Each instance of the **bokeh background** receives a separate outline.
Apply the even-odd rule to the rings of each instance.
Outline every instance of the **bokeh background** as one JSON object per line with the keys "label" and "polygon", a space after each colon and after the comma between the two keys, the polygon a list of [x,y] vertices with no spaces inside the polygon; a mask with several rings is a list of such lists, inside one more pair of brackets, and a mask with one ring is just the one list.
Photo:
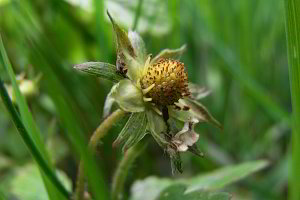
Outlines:
{"label": "bokeh background", "polygon": [[[0,30],[7,52],[16,74],[26,73],[26,79],[33,79],[41,73],[42,77],[38,83],[39,93],[26,99],[42,134],[47,148],[56,164],[71,181],[69,186],[73,188],[79,159],[65,133],[69,130],[70,124],[76,124],[78,131],[87,139],[102,120],[102,111],[105,98],[112,85],[110,82],[79,73],[73,69],[73,65],[89,61],[101,61],[115,64],[116,58],[115,37],[106,13],[107,8],[117,22],[126,29],[135,28],[144,38],[148,52],[154,55],[164,48],[178,48],[183,44],[187,44],[187,50],[180,60],[185,63],[190,81],[206,87],[213,92],[202,102],[224,126],[224,130],[220,131],[210,125],[200,124],[196,128],[201,135],[197,146],[206,154],[205,158],[200,158],[188,153],[182,156],[184,174],[175,176],[188,177],[210,171],[227,165],[265,158],[271,162],[268,168],[238,183],[226,188],[237,199],[285,199],[287,195],[287,187],[289,139],[291,134],[289,120],[291,109],[287,60],[283,0],[207,0],[175,1],[142,0],[141,9],[137,9],[140,1],[110,0],[103,1],[81,0],[40,0],[30,1],[0,0]],[[38,173],[31,168],[33,161],[26,147],[19,136],[3,104],[0,101],[0,187],[9,194],[15,192],[22,185],[30,183],[30,179],[22,178],[22,175]],[[130,186],[134,181],[152,175],[163,177],[171,176],[169,158],[153,140],[145,151],[137,160],[129,176],[126,189],[128,195]],[[113,173],[122,155],[121,148],[112,148],[111,144],[125,123],[125,119],[115,125],[108,135],[104,138],[97,151],[97,157],[100,168],[105,180],[105,187],[109,188]],[[1,66],[0,75],[10,86],[9,77]],[[66,102],[65,106],[57,106],[54,99],[62,99]]]}

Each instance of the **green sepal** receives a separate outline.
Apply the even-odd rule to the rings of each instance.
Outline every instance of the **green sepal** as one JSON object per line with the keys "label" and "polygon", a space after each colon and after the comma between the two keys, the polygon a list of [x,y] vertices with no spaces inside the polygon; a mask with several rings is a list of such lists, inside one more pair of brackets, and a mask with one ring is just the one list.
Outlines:
{"label": "green sepal", "polygon": [[113,146],[116,146],[120,144],[125,142],[123,149],[124,152],[131,147],[139,142],[147,133],[146,131],[147,123],[146,113],[145,112],[141,112],[139,113],[132,113],[130,117],[122,130],[115,141],[114,140]]}
{"label": "green sepal", "polygon": [[188,87],[189,91],[191,94],[193,99],[199,100],[208,96],[211,92],[211,91],[204,87],[201,87],[196,84],[190,83],[188,83]]}
{"label": "green sepal", "polygon": [[119,72],[125,74],[132,80],[136,81],[141,77],[139,77],[141,69],[143,68],[146,60],[146,52],[145,45],[141,37],[135,32],[129,31],[129,33],[125,32],[114,20],[108,11],[107,13],[113,26],[114,31],[116,35],[117,51],[117,56],[116,67]]}
{"label": "green sepal", "polygon": [[189,110],[185,111],[186,110],[177,110],[170,107],[169,110],[169,115],[181,121],[185,122],[190,121],[194,121],[195,118],[201,122],[206,122],[210,123],[214,125],[220,129],[224,129],[223,128],[220,122],[217,121],[210,113],[205,106],[195,100],[194,100],[190,98],[179,99],[179,103],[183,106],[189,107]]}
{"label": "green sepal", "polygon": [[182,173],[183,172],[182,167],[182,163],[180,155],[180,153],[174,149],[169,145],[166,150],[170,157],[171,167],[172,173],[173,175],[178,173]]}
{"label": "green sepal", "polygon": [[220,129],[224,129],[223,128],[220,122],[217,121],[210,113],[206,107],[197,101],[189,98],[184,98],[186,99],[182,99],[182,102],[190,108],[189,111],[191,113],[199,120],[204,122],[208,122],[214,125]]}
{"label": "green sepal", "polygon": [[118,72],[117,73],[116,66],[113,65],[108,63],[100,62],[84,62],[86,63],[79,64],[74,66],[74,69],[85,72],[86,73],[102,78],[113,82],[116,83],[125,78]]}
{"label": "green sepal", "polygon": [[145,107],[143,99],[143,95],[140,89],[135,86],[130,79],[123,79],[112,88],[108,98],[113,98],[113,99],[120,107],[122,109],[127,112],[141,112],[145,110]]}
{"label": "green sepal", "polygon": [[151,134],[159,145],[163,148],[166,148],[169,144],[164,137],[164,135],[166,132],[167,128],[165,123],[162,117],[158,114],[152,109],[151,108],[147,108],[146,111],[146,113],[148,121],[148,128],[151,133]]}
{"label": "green sepal", "polygon": [[185,51],[186,50],[186,46],[185,44],[180,47],[181,48],[175,49],[166,49],[162,50],[159,54],[154,57],[150,63],[151,65],[156,63],[158,61],[163,58],[166,59],[172,59],[179,60],[181,56]]}
{"label": "green sepal", "polygon": [[147,52],[145,46],[145,44],[143,40],[137,32],[133,31],[129,31],[128,33],[128,37],[134,50],[134,52],[136,56],[136,60],[142,65],[146,62],[147,56]]}

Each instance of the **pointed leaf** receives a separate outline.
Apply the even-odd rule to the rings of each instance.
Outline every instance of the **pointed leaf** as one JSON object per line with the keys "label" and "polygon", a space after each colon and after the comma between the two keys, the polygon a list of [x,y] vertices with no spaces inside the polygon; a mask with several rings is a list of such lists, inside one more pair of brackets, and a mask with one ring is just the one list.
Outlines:
{"label": "pointed leaf", "polygon": [[111,64],[102,62],[84,62],[86,63],[79,64],[74,66],[74,69],[85,72],[92,75],[105,79],[109,80],[116,83],[125,78],[119,73],[117,71],[115,66]]}
{"label": "pointed leaf", "polygon": [[118,104],[124,111],[131,112],[141,112],[145,110],[145,107],[143,99],[143,95],[140,89],[135,86],[130,79],[122,79],[117,85],[113,87],[111,92],[111,96]]}
{"label": "pointed leaf", "polygon": [[183,182],[190,185],[187,191],[189,192],[201,189],[206,189],[215,190],[223,188],[228,185],[232,183],[242,179],[249,175],[258,171],[268,166],[268,162],[264,160],[259,160],[261,161],[255,161],[243,163],[238,165],[228,166],[206,174],[192,178]]}
{"label": "pointed leaf", "polygon": [[158,55],[153,58],[150,64],[154,64],[158,61],[163,58],[168,59],[173,59],[177,60],[180,59],[181,55],[183,54],[186,49],[186,45],[182,45],[180,48],[176,49],[165,49],[161,51]]}
{"label": "pointed leaf", "polygon": [[252,161],[236,165],[224,167],[208,173],[201,175],[196,176],[189,179],[180,179],[174,180],[166,178],[149,177],[144,180],[135,182],[131,190],[131,200],[138,200],[142,198],[144,200],[152,200],[156,199],[163,190],[172,185],[177,184],[182,184],[187,185],[187,189],[184,193],[189,193],[194,191],[205,190],[210,190],[210,191],[222,189],[227,186],[248,176],[268,166],[268,162],[263,160],[257,161]]}

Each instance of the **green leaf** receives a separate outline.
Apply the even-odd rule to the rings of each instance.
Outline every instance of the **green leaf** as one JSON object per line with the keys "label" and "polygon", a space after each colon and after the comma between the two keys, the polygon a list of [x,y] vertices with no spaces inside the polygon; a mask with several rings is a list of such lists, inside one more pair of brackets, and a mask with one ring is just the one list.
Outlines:
{"label": "green leaf", "polygon": [[222,189],[227,186],[248,176],[264,168],[268,165],[268,161],[260,160],[258,161],[252,161],[236,165],[224,167],[208,173],[201,175],[196,176],[188,179],[180,179],[174,180],[166,178],[149,177],[144,180],[135,182],[131,189],[131,200],[141,200],[139,199],[148,200],[152,200],[156,199],[163,190],[170,186],[178,184],[183,184],[187,186],[185,193],[189,193],[195,191],[203,190],[207,190],[212,191]]}
{"label": "green leaf", "polygon": [[147,121],[145,112],[142,112],[138,113],[132,113],[126,124],[117,138],[114,142],[113,145],[114,146],[118,145],[124,142],[125,142],[123,149],[125,151],[140,141],[146,134]]}
{"label": "green leaf", "polygon": [[[27,165],[19,168],[13,169],[13,175],[8,177],[10,178],[9,179],[3,183],[1,187],[5,188],[9,188],[5,191],[7,197],[12,195],[16,198],[22,200],[48,200],[49,198],[46,189],[43,184],[43,180],[40,174],[38,169],[35,165],[31,164]],[[70,180],[62,171],[58,171],[57,174],[60,180],[67,189],[70,190],[72,189],[72,184]]]}
{"label": "green leaf", "polygon": [[119,82],[121,80],[125,78],[119,73],[117,71],[115,66],[111,64],[102,62],[87,62],[85,63],[79,64],[74,66],[75,69],[81,71],[85,72],[87,73],[101,78],[106,79],[115,83]]}
{"label": "green leaf", "polygon": [[188,189],[189,193],[190,191],[194,191],[199,189],[203,189],[216,190],[221,189],[230,184],[240,180],[251,174],[256,172],[268,166],[268,162],[263,160],[259,160],[261,161],[255,161],[243,163],[238,165],[228,166],[203,175],[197,176],[193,178],[186,180],[182,181],[185,183],[189,185]]}
{"label": "green leaf", "polygon": [[176,49],[165,49],[163,50],[157,55],[152,59],[150,63],[151,65],[156,63],[158,61],[163,58],[168,59],[172,59],[179,60],[181,56],[185,51],[186,49],[186,45],[182,45],[180,48]]}
{"label": "green leaf", "polygon": [[62,199],[66,199],[69,195],[67,190],[61,185],[53,171],[54,169],[50,160],[50,158],[47,152],[42,139],[41,134],[37,126],[34,121],[33,117],[29,110],[24,97],[21,93],[14,74],[13,69],[8,58],[0,35],[1,65],[3,65],[7,72],[11,80],[15,95],[16,95],[16,101],[21,114],[22,122],[12,105],[12,103],[8,97],[5,89],[1,80],[1,95],[17,127],[22,138],[28,147],[37,163],[39,166],[44,179],[44,183],[47,189],[49,196],[53,199],[58,197]]}
{"label": "green leaf", "polygon": [[210,192],[201,190],[188,193],[186,191],[187,187],[185,185],[181,184],[176,184],[168,187],[161,192],[158,198],[155,199],[158,200],[205,200],[229,200],[231,199],[231,195],[227,193],[221,192]]}

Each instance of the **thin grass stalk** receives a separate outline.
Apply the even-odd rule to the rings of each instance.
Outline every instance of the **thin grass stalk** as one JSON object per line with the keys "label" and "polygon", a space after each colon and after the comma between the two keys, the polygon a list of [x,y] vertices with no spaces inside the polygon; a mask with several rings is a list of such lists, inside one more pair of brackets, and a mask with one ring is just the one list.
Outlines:
{"label": "thin grass stalk", "polygon": [[285,0],[285,12],[286,28],[287,42],[288,58],[289,70],[290,88],[292,104],[292,111],[293,109],[292,118],[292,127],[291,150],[292,154],[291,159],[291,165],[289,184],[289,200],[300,200],[300,181],[299,183],[300,176],[300,169],[299,171],[300,163],[300,100],[300,0]]}
{"label": "thin grass stalk", "polygon": [[138,24],[141,14],[143,2],[143,0],[139,0],[135,14],[135,16],[133,24],[132,30],[136,30],[136,29],[138,25]]}

